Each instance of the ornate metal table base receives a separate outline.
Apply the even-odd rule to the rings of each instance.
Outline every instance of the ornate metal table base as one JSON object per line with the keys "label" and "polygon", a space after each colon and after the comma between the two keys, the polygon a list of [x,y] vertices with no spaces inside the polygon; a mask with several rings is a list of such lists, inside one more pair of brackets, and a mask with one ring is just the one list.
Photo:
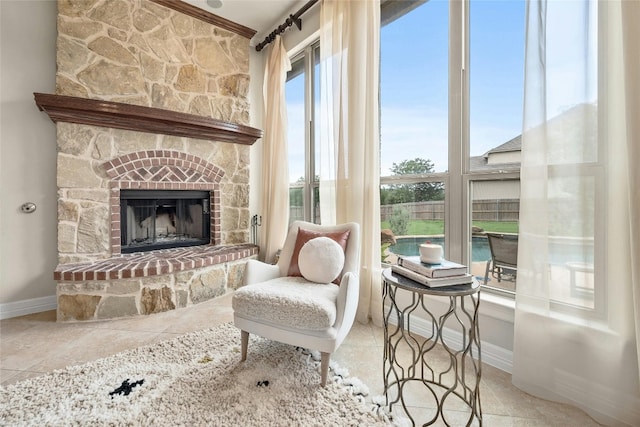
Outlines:
{"label": "ornate metal table base", "polygon": [[[434,416],[422,425],[431,425],[440,419],[448,426],[453,425],[446,419],[445,408],[459,410],[461,401],[470,412],[465,426],[482,425],[482,414],[480,400],[481,360],[480,341],[478,324],[479,284],[475,279],[472,284],[437,288],[429,288],[386,269],[383,273],[383,306],[388,309],[384,316],[384,338],[385,342],[383,371],[386,402],[390,410],[398,403],[415,426],[416,422],[409,412],[405,390],[414,386],[424,386],[425,394],[433,398]],[[445,313],[436,318],[424,303],[424,295],[429,295],[448,298],[449,306]],[[411,332],[411,320],[416,310],[432,324],[430,336],[420,337]],[[443,336],[443,329],[458,331],[461,335],[459,340],[455,334]],[[390,320],[397,320],[397,325],[392,324]],[[403,348],[401,359],[399,348]],[[459,419],[454,425],[461,425]]]}

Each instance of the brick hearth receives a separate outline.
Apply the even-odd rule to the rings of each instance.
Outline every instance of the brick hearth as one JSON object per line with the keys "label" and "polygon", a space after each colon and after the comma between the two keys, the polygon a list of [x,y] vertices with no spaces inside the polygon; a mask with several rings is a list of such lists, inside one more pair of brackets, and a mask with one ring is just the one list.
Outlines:
{"label": "brick hearth", "polygon": [[258,247],[250,244],[227,246],[204,246],[159,250],[148,252],[127,254],[95,262],[59,265],[54,272],[54,279],[59,282],[100,281],[148,277],[169,274],[198,268],[202,268],[240,260],[258,255]]}
{"label": "brick hearth", "polygon": [[58,321],[81,321],[109,319],[151,314],[186,307],[224,294],[229,290],[241,286],[246,260],[257,256],[259,247],[249,244],[228,246],[205,246],[170,249],[124,255],[95,262],[59,265],[53,275],[58,282]]}

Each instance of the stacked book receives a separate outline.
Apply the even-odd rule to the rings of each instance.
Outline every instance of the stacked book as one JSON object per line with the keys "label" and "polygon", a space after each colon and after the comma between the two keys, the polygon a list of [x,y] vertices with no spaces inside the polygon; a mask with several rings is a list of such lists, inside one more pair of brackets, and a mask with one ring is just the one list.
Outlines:
{"label": "stacked book", "polygon": [[392,271],[419,283],[429,287],[437,287],[457,285],[463,285],[472,283],[473,276],[467,272],[467,266],[443,259],[439,264],[431,264],[420,261],[420,256],[402,256],[398,258],[397,265],[392,265]]}

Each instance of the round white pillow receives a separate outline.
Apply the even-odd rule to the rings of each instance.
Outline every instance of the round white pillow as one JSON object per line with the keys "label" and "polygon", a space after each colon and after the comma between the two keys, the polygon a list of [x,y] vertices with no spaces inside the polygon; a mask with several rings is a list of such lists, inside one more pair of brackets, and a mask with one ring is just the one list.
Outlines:
{"label": "round white pillow", "polygon": [[317,237],[310,240],[300,249],[298,261],[300,272],[306,280],[317,283],[330,283],[338,277],[344,266],[345,255],[343,249],[337,242],[330,238],[326,237]]}

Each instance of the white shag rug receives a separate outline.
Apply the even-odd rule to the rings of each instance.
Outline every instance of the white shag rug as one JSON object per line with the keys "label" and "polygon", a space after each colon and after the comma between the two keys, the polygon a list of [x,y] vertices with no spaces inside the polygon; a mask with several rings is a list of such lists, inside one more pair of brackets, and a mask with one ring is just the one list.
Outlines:
{"label": "white shag rug", "polygon": [[210,329],[191,333],[171,340],[127,351],[82,365],[69,367],[0,388],[0,425],[13,426],[265,426],[366,426],[392,425],[384,411],[367,400],[368,388],[333,362],[326,388],[320,387],[319,354],[250,335],[247,361],[240,362],[240,331],[231,324],[224,324]]}

